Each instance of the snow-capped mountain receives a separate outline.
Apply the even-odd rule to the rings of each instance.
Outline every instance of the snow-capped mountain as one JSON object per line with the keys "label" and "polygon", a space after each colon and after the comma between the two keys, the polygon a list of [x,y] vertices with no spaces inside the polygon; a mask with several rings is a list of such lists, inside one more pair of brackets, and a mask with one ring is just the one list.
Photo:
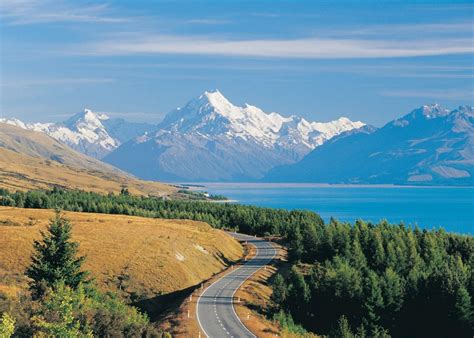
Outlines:
{"label": "snow-capped mountain", "polygon": [[270,169],[277,165],[292,163],[300,159],[311,150],[342,132],[364,126],[363,122],[353,122],[346,118],[342,118],[327,123],[311,122],[294,115],[285,117],[277,113],[266,113],[257,107],[247,104],[243,107],[234,106],[218,90],[204,93],[200,96],[190,101],[183,107],[171,111],[159,125],[157,132],[144,135],[124,144],[104,159],[108,162],[141,177],[149,179],[172,180],[207,181],[255,180],[260,178]]}
{"label": "snow-capped mountain", "polygon": [[184,134],[195,133],[207,137],[212,137],[218,135],[225,135],[228,139],[239,138],[243,140],[258,143],[265,147],[272,148],[276,146],[289,149],[301,146],[305,148],[312,149],[344,131],[362,127],[366,124],[359,121],[353,122],[347,118],[342,117],[337,120],[325,123],[315,122],[309,122],[303,118],[294,115],[286,117],[274,112],[266,113],[257,107],[247,104],[243,107],[235,106],[224,97],[219,91],[206,91],[199,97],[190,101],[185,107],[170,112],[159,126],[164,131],[184,133]]}
{"label": "snow-capped mountain", "polygon": [[315,149],[302,160],[295,164],[274,168],[267,175],[265,180],[271,182],[366,183],[470,185],[474,185],[474,109],[469,106],[463,106],[451,111],[436,104],[423,106],[412,111],[408,114],[387,124],[382,128],[375,130],[362,128],[354,132],[343,133]]}
{"label": "snow-capped mountain", "polygon": [[122,119],[111,119],[108,115],[93,112],[89,109],[85,109],[84,111],[73,116],[63,123],[24,123],[16,118],[8,119],[0,119],[1,122],[17,126],[25,129],[43,132],[74,149],[93,157],[100,159],[117,148],[120,144],[146,132],[155,129],[156,127],[148,124],[127,122]]}

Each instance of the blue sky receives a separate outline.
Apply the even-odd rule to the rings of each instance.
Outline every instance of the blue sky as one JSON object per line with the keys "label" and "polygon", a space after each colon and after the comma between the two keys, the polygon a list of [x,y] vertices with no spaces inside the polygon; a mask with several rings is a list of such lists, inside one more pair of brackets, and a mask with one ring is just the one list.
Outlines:
{"label": "blue sky", "polygon": [[26,121],[59,121],[87,107],[97,111],[135,121],[159,122],[165,113],[207,90],[217,88],[235,104],[248,103],[286,115],[297,114],[312,120],[324,121],[344,116],[379,126],[425,103],[439,103],[449,108],[474,103],[474,61],[473,5],[468,2],[341,1],[123,1],[2,0],[0,4],[1,40],[0,115],[17,117]]}

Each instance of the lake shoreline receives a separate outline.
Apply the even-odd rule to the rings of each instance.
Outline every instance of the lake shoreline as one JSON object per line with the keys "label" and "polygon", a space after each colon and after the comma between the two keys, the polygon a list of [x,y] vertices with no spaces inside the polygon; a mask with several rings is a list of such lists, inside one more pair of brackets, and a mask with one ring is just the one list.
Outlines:
{"label": "lake shoreline", "polygon": [[181,182],[177,183],[168,183],[171,184],[177,184],[185,186],[190,190],[203,190],[208,187],[213,187],[218,186],[223,187],[236,188],[240,187],[245,188],[305,188],[376,188],[396,188],[423,189],[436,188],[459,189],[472,189],[474,186],[467,186],[455,185],[451,186],[447,185],[408,185],[386,184],[343,184],[315,183],[283,183],[251,182],[196,182],[190,183],[188,182],[184,183]]}
{"label": "lake shoreline", "polygon": [[374,223],[384,219],[393,224],[417,225],[421,228],[432,229],[443,228],[450,232],[474,234],[474,187],[434,187],[419,186],[411,187],[407,186],[377,185],[330,185],[308,184],[216,183],[206,183],[202,189],[211,194],[226,196],[235,203],[276,209],[299,210],[309,210],[318,213],[324,220],[328,220],[332,217],[341,221],[352,223],[360,219]]}

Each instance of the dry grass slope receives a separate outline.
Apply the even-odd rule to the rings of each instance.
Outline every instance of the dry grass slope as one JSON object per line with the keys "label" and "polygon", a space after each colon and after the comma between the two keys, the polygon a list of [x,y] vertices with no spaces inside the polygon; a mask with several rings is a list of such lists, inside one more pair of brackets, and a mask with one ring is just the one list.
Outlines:
{"label": "dry grass slope", "polygon": [[123,186],[127,187],[132,194],[138,194],[164,196],[177,193],[174,187],[156,182],[151,182],[139,180],[111,166],[73,150],[42,133],[24,130],[20,128],[0,123],[0,187],[12,190],[47,189],[57,186],[72,189],[78,189],[103,193],[114,192],[119,192]]}
{"label": "dry grass slope", "polygon": [[[84,268],[90,271],[102,288],[121,292],[128,295],[133,294],[146,298],[183,289],[196,284],[210,277],[224,268],[226,260],[234,261],[241,257],[243,251],[239,243],[223,232],[212,228],[205,223],[182,220],[165,220],[126,216],[65,212],[65,216],[71,220],[74,225],[72,238],[80,243],[80,253],[88,257]],[[26,279],[22,273],[29,263],[33,240],[39,238],[41,229],[45,228],[53,214],[51,210],[24,209],[0,207],[0,292],[12,296],[26,287]]]}

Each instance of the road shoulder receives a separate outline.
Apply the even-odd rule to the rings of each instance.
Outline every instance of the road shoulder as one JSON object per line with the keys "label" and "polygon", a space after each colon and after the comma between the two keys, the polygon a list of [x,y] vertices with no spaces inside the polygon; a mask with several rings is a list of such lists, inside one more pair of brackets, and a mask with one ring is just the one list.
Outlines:
{"label": "road shoulder", "polygon": [[[269,282],[276,273],[280,264],[286,260],[286,252],[285,248],[275,243],[272,243],[277,250],[277,254],[273,261],[257,272],[246,281],[242,285],[238,290],[235,295],[240,302],[234,302],[235,311],[245,326],[258,337],[274,337],[281,334],[277,324],[266,317],[271,307],[271,298],[272,290]],[[251,252],[255,252],[255,248],[250,248]]]}

